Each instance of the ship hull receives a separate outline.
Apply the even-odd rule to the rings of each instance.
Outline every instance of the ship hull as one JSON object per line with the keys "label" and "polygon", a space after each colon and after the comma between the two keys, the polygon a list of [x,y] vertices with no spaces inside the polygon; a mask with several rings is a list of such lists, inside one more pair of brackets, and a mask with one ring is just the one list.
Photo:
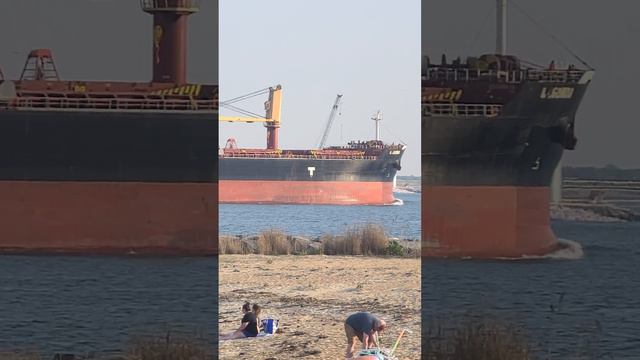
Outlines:
{"label": "ship hull", "polygon": [[71,182],[23,181],[0,181],[0,196],[3,200],[3,205],[0,209],[0,221],[1,237],[0,252],[11,253],[77,253],[122,254],[197,255],[211,255],[217,252],[217,238],[213,235],[217,230],[217,212],[216,189],[211,184],[185,183],[180,184],[162,183]]}
{"label": "ship hull", "polygon": [[275,181],[253,180],[220,180],[219,185],[221,203],[245,203],[268,204],[314,204],[337,205],[379,205],[390,204],[394,202],[393,191],[393,184],[389,182],[363,182],[315,181]]}
{"label": "ship hull", "polygon": [[0,253],[78,253],[101,254],[189,255],[217,255],[217,123],[213,114],[145,112],[79,111],[7,111],[0,112],[1,153],[0,158]]}
{"label": "ship hull", "polygon": [[422,216],[423,241],[422,246],[422,255],[428,257],[514,258],[529,255],[543,255],[558,249],[558,242],[550,227],[549,218],[549,187],[486,186],[430,186],[423,189]]}
{"label": "ship hull", "polygon": [[326,159],[300,158],[260,158],[220,157],[219,162],[219,198],[221,203],[291,204],[371,205],[385,205],[394,203],[393,190],[393,180],[399,168],[403,150],[398,150],[392,154],[387,151],[373,159]]}
{"label": "ship hull", "polygon": [[434,116],[423,113],[422,126],[422,256],[429,257],[517,258],[522,256],[547,254],[560,246],[550,226],[549,213],[549,187],[553,173],[565,149],[573,147],[573,128],[575,113],[587,85],[559,84],[564,89],[571,87],[571,96],[558,99],[545,96],[553,86],[526,82],[498,116]]}

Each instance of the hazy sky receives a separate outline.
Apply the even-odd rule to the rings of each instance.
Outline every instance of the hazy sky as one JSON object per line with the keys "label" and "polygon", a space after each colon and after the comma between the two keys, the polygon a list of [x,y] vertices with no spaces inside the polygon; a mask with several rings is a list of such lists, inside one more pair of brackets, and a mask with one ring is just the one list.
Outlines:
{"label": "hazy sky", "polygon": [[[58,69],[63,79],[76,80],[105,80],[150,81],[152,72],[152,16],[140,10],[140,1],[134,0],[0,0],[0,66],[7,78],[18,79],[29,50],[36,48],[51,48]],[[189,17],[189,62],[188,77],[191,82],[217,83],[218,0],[202,0],[201,11]]]}
{"label": "hazy sky", "polygon": [[[343,105],[329,136],[328,145],[339,145],[351,140],[374,139],[374,122],[369,118],[378,109],[382,110],[381,136],[384,141],[393,142],[403,141],[408,146],[400,175],[420,175],[420,2],[416,0],[391,1],[387,0],[326,0],[318,1],[284,0],[220,0],[220,73],[221,101],[226,99],[278,84],[283,85],[282,127],[280,131],[281,148],[309,149],[318,145],[337,93],[343,94]],[[220,145],[224,146],[227,138],[235,137],[240,147],[266,147],[266,131],[261,124],[235,124],[223,123],[220,128]],[[262,113],[265,96],[241,106],[254,112]],[[235,113],[221,109],[222,115],[235,115]]]}
{"label": "hazy sky", "polygon": [[[640,22],[638,18],[640,3],[636,0],[518,0],[514,3],[519,5],[549,32],[558,37],[576,53],[596,69],[595,77],[579,109],[576,125],[578,144],[576,150],[565,152],[564,165],[604,165],[610,163],[623,167],[640,167],[640,118],[634,109],[638,101],[638,88],[640,84]],[[448,59],[495,51],[495,0],[423,0],[422,45],[433,59],[439,59],[442,53],[448,53]],[[548,64],[551,59],[578,64],[570,55],[511,4],[509,8],[509,52],[527,60],[540,64]]]}

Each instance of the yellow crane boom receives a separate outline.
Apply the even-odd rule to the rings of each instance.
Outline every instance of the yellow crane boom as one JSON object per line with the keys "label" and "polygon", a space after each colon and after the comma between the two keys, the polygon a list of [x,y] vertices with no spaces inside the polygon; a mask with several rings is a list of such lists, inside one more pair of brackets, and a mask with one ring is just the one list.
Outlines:
{"label": "yellow crane boom", "polygon": [[[218,121],[229,122],[237,122],[250,123],[259,122],[263,123],[267,129],[267,149],[273,150],[278,149],[278,130],[280,126],[281,112],[281,85],[277,85],[277,86],[269,88],[269,95],[268,99],[265,103],[266,116],[262,118],[260,117],[218,116]],[[231,101],[238,101],[262,92],[263,90],[231,100],[228,105],[230,105]]]}

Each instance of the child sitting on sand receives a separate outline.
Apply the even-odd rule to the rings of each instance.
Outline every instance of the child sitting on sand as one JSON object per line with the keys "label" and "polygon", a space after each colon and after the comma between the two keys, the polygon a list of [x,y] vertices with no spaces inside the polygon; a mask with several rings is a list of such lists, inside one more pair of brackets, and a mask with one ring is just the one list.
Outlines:
{"label": "child sitting on sand", "polygon": [[[256,337],[259,331],[258,329],[257,314],[251,311],[251,306],[249,302],[246,302],[242,307],[243,316],[240,327],[236,330],[232,332],[220,335],[219,340],[226,340],[239,339],[249,337]],[[257,306],[259,314],[260,307],[254,304],[254,310]]]}
{"label": "child sitting on sand", "polygon": [[262,329],[261,322],[259,317],[262,309],[258,304],[254,304],[252,307],[253,313],[254,313],[256,318],[257,328],[258,334]]}

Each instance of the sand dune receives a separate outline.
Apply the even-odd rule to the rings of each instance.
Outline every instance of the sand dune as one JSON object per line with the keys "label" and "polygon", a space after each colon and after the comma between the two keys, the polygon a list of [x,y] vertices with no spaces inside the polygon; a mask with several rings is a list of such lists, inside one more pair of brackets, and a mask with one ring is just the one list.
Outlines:
{"label": "sand dune", "polygon": [[388,322],[389,330],[381,337],[381,343],[389,348],[403,327],[413,332],[404,336],[396,353],[400,359],[420,359],[420,259],[377,258],[373,257],[303,256],[220,255],[219,260],[220,321],[219,328],[221,332],[231,331],[238,327],[241,317],[240,306],[246,301],[256,302],[264,307],[262,317],[271,316],[278,318],[281,323],[282,333],[271,337],[226,341],[220,343],[220,359],[343,359],[346,342],[343,325],[344,320],[350,313],[365,310],[378,315]]}

